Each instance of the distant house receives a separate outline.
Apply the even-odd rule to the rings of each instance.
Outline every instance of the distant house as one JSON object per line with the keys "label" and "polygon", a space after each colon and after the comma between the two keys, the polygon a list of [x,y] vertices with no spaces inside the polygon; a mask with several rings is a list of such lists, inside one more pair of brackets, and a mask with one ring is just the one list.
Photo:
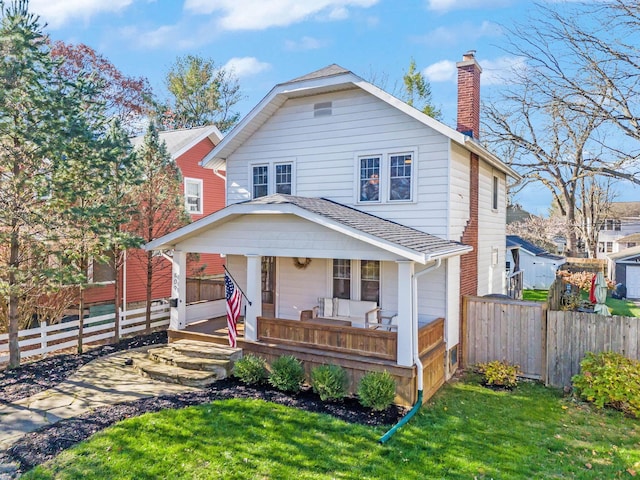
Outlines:
{"label": "distant house", "polygon": [[640,202],[613,202],[611,205],[611,212],[609,216],[601,227],[598,237],[598,247],[597,258],[605,259],[611,255],[640,244]]}
{"label": "distant house", "polygon": [[[159,139],[165,142],[168,152],[179,168],[182,176],[185,209],[193,222],[224,207],[225,183],[224,177],[202,167],[200,163],[222,139],[222,135],[214,125],[195,128],[159,132]],[[92,309],[100,312],[113,311],[115,277],[113,267],[108,264],[93,262],[89,272],[89,280],[93,283],[85,292],[85,303],[93,305]],[[134,304],[144,301],[146,297],[146,268],[143,263],[144,250],[132,251],[127,252],[127,260],[123,270],[125,277],[123,281],[123,303]],[[192,275],[203,276],[220,275],[223,271],[223,261],[218,254],[201,254],[198,259],[190,259],[188,270]],[[170,278],[166,272],[158,272],[153,279],[153,299],[161,299],[170,297]],[[144,136],[132,138],[134,148],[141,146]],[[165,260],[169,273],[171,270],[171,261]]]}
{"label": "distant house", "polygon": [[[425,400],[456,371],[459,358],[462,296],[504,292],[506,178],[519,176],[478,141],[480,68],[471,51],[458,64],[458,131],[442,124],[336,64],[278,85],[207,156],[202,165],[215,169],[224,166],[227,174],[226,208],[212,215],[147,244],[150,250],[173,250],[176,307],[172,311],[169,339],[194,338],[207,327],[189,322],[191,305],[184,301],[183,264],[189,252],[225,254],[227,266],[250,301],[245,303],[243,334],[238,343],[243,350],[271,358],[287,353],[297,355],[307,367],[328,362],[345,366],[353,383],[369,370],[388,370],[397,380],[397,402],[411,405],[424,388]],[[196,338],[213,342],[227,342],[212,329]]]}
{"label": "distant house", "polygon": [[548,289],[555,278],[557,269],[566,262],[566,258],[558,255],[552,254],[517,235],[507,235],[507,255],[506,264],[507,274],[512,274],[518,271],[523,271],[523,285],[525,289]]}
{"label": "distant house", "polygon": [[621,283],[626,287],[626,297],[634,299],[640,299],[640,242],[636,245],[608,255],[608,270],[610,279],[616,284]]}

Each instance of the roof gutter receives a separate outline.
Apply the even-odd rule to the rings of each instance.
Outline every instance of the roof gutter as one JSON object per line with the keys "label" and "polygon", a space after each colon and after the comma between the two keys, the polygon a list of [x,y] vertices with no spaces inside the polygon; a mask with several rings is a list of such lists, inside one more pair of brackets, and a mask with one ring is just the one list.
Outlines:
{"label": "roof gutter", "polygon": [[423,365],[420,359],[418,344],[418,319],[417,296],[417,279],[423,275],[439,268],[442,263],[442,259],[438,258],[435,264],[428,267],[412,276],[412,326],[413,330],[412,341],[412,346],[414,361],[417,371],[417,376],[416,380],[418,393],[416,402],[408,413],[395,425],[379,439],[379,443],[385,443],[404,425],[415,415],[422,405],[423,393]]}

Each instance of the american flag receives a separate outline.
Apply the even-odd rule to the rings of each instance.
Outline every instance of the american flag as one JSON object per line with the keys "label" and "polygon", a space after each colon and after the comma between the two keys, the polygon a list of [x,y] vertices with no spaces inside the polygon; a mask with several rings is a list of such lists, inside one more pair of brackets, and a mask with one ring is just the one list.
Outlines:
{"label": "american flag", "polygon": [[242,297],[239,290],[229,276],[225,273],[226,302],[227,318],[229,341],[230,347],[236,347],[237,331],[237,320],[240,314]]}

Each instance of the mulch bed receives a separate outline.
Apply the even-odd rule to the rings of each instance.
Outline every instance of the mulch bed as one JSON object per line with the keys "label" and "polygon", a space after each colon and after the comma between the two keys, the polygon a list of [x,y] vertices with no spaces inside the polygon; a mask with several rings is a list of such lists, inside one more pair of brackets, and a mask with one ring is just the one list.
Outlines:
{"label": "mulch bed", "polygon": [[[75,418],[61,421],[26,435],[7,450],[0,453],[0,464],[15,463],[19,464],[17,475],[53,458],[62,451],[87,438],[97,432],[119,421],[149,412],[186,407],[224,399],[237,398],[260,399],[313,412],[329,414],[348,422],[374,426],[396,424],[405,413],[405,409],[393,406],[382,412],[375,412],[361,406],[356,399],[348,398],[341,402],[324,402],[308,388],[294,394],[283,393],[267,386],[255,387],[245,385],[232,377],[218,382],[200,391],[143,399],[107,407],[99,408]],[[115,345],[101,346],[81,355],[59,355],[25,365],[17,369],[0,371],[0,402],[13,402],[54,386],[70,376],[83,365],[100,356],[142,346],[167,343],[166,331],[127,339]]]}

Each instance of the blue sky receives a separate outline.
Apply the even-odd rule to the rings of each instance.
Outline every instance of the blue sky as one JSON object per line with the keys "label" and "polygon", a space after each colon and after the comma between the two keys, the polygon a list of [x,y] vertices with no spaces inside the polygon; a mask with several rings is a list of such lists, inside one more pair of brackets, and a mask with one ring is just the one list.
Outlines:
{"label": "blue sky", "polygon": [[[455,125],[456,87],[455,64],[467,50],[477,50],[476,57],[483,68],[482,95],[487,99],[501,84],[499,72],[517,60],[500,49],[505,45],[505,26],[524,21],[533,3],[527,0],[30,0],[30,8],[47,24],[46,31],[53,39],[73,43],[84,43],[94,48],[127,75],[148,77],[157,97],[164,97],[164,76],[178,55],[193,54],[213,58],[218,65],[234,69],[245,97],[236,110],[243,116],[275,85],[334,63],[341,65],[366,79],[387,79],[385,89],[392,93],[412,58],[431,83],[434,103],[442,110],[444,124]],[[540,214],[548,208],[549,198],[542,189],[517,198],[525,207]]]}

